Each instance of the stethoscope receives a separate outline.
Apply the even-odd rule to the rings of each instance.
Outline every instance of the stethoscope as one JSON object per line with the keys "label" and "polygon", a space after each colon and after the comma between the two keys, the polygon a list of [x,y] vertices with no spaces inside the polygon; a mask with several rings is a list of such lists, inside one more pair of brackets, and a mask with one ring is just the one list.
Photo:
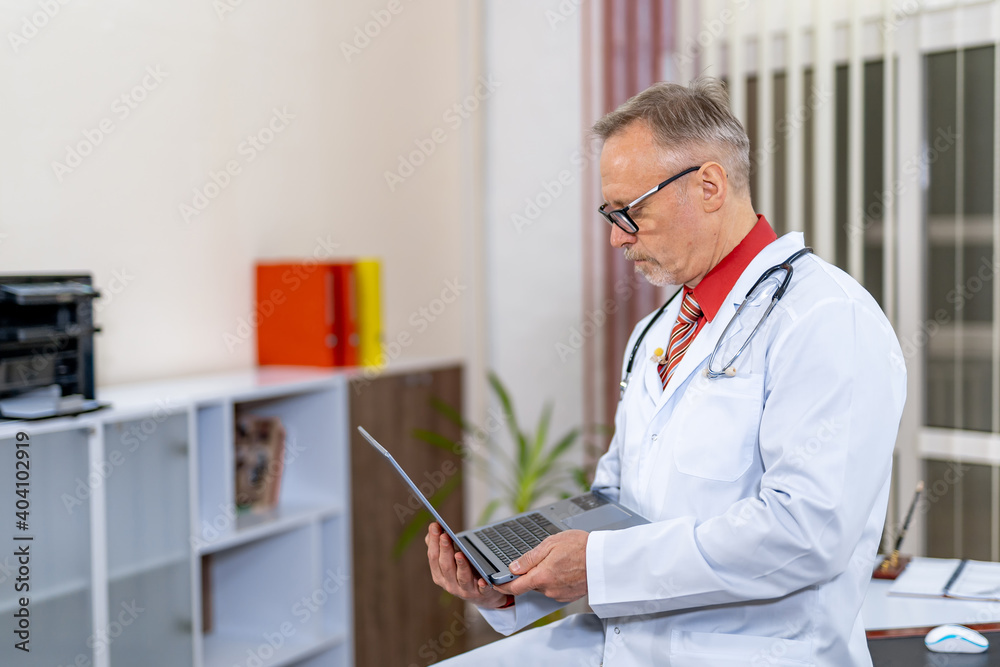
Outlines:
{"label": "stethoscope", "polygon": [[[784,294],[790,282],[792,274],[792,263],[800,257],[813,251],[811,247],[805,247],[792,255],[783,262],[766,270],[753,285],[734,315],[727,324],[715,346],[704,373],[707,378],[714,379],[725,377],[734,377],[736,373],[735,363],[746,349],[774,307]],[[768,277],[781,270],[787,271],[784,278],[772,296],[769,305],[746,340],[733,357],[718,370],[712,370],[722,343],[726,339],[731,327],[737,322],[741,313],[750,301],[751,297],[757,289]],[[657,311],[641,332],[632,349],[626,367],[626,372],[620,383],[619,402],[622,399],[629,383],[635,357],[648,331],[683,289],[682,287],[672,295]]]}

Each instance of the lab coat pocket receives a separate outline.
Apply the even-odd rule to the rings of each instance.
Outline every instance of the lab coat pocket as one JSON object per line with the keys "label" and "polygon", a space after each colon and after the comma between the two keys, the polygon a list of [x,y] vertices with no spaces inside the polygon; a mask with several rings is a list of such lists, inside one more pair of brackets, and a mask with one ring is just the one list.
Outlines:
{"label": "lab coat pocket", "polygon": [[765,667],[814,667],[810,642],[782,638],[673,630],[671,634],[670,667],[704,667],[708,665],[715,667]]}
{"label": "lab coat pocket", "polygon": [[665,431],[670,437],[675,467],[682,473],[710,480],[729,482],[739,479],[748,469],[753,461],[763,404],[763,377],[760,373],[751,375],[709,379],[699,375],[692,379],[675,411],[674,418]]}

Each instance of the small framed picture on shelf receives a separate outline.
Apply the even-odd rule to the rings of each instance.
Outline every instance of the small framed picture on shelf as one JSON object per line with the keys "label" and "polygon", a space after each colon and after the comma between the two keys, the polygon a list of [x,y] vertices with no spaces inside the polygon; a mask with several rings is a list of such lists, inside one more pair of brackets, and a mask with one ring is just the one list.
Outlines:
{"label": "small framed picture on shelf", "polygon": [[284,461],[285,431],[280,418],[249,415],[237,415],[235,444],[236,506],[239,511],[261,513],[274,509],[278,503]]}

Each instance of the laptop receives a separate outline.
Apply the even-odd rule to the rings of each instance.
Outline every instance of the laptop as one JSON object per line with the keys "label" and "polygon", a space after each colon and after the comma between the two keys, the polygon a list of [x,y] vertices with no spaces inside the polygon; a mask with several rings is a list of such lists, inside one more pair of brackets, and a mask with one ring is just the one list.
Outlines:
{"label": "laptop", "polygon": [[358,430],[365,439],[387,459],[457,546],[474,566],[484,580],[492,585],[506,583],[517,577],[509,571],[509,564],[542,542],[546,537],[568,529],[578,529],[590,532],[600,530],[616,530],[649,523],[645,518],[596,491],[557,501],[543,507],[520,514],[510,518],[456,534],[450,527],[388,451],[359,425]]}

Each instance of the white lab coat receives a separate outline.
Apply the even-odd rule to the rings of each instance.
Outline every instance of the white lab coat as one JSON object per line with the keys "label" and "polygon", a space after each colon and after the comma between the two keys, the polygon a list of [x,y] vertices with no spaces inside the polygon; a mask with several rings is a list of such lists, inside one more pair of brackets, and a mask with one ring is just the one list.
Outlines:
{"label": "white lab coat", "polygon": [[[737,376],[710,380],[701,373],[726,324],[758,276],[803,247],[801,234],[791,233],[770,244],[748,265],[713,322],[704,324],[664,392],[651,357],[656,346],[665,348],[681,302],[677,298],[648,332],[637,355],[632,380],[616,413],[614,439],[598,466],[594,484],[652,521],[626,530],[592,532],[587,547],[589,602],[601,622],[574,621],[497,643],[506,664],[535,664],[541,656],[561,665],[559,646],[571,647],[595,658],[571,663],[613,666],[871,666],[860,611],[882,532],[889,490],[891,458],[905,396],[905,369],[898,341],[875,300],[845,273],[811,254],[796,261],[790,286],[737,364]],[[499,632],[512,633],[559,606],[536,593],[520,597],[513,608],[483,614]],[[625,353],[630,350],[649,317],[636,326]]]}

